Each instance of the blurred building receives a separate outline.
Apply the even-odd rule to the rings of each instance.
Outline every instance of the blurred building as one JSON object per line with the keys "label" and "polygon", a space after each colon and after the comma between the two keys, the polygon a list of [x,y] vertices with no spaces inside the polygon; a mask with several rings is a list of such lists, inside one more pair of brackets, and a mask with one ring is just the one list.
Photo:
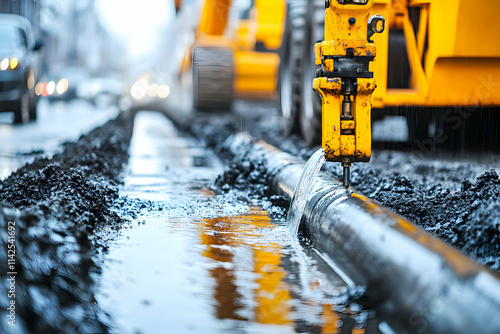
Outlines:
{"label": "blurred building", "polygon": [[70,66],[84,67],[91,73],[98,73],[108,69],[117,64],[120,52],[119,48],[99,21],[95,12],[95,0],[68,1],[56,0],[0,0],[0,12],[16,14],[24,16],[32,23],[36,39],[41,41],[44,46],[43,64],[44,72],[49,72],[55,67],[59,68]]}
{"label": "blurred building", "polygon": [[38,37],[40,33],[40,11],[41,7],[40,0],[0,0],[0,13],[5,13],[16,14],[21,15],[27,18],[32,24],[35,35]]}
{"label": "blurred building", "polygon": [[117,63],[115,59],[119,59],[119,48],[99,21],[95,11],[95,0],[90,0],[70,1],[48,0],[42,0],[41,18],[41,22],[44,32],[44,40],[53,47],[47,50],[46,57],[51,66],[75,66],[87,68],[90,73],[97,73],[108,69]]}

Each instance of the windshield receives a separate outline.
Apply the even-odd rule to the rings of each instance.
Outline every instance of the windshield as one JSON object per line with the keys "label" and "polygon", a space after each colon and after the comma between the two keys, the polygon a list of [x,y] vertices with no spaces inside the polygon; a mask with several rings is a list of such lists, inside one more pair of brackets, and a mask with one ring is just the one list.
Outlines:
{"label": "windshield", "polygon": [[7,25],[0,25],[0,50],[3,52],[11,52],[23,47],[24,49],[26,46],[26,40],[22,37],[22,33],[20,29],[16,27]]}

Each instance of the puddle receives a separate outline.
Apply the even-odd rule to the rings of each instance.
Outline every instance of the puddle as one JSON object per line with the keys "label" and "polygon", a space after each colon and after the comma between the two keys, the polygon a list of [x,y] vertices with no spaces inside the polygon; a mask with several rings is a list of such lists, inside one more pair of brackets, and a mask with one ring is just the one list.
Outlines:
{"label": "puddle", "polygon": [[[113,333],[189,333],[245,332],[252,333],[375,333],[369,328],[379,328],[372,312],[364,311],[356,304],[347,304],[349,286],[314,251],[299,243],[286,227],[284,221],[273,221],[260,207],[246,203],[228,195],[216,195],[209,189],[222,169],[220,162],[207,151],[200,151],[200,145],[188,138],[179,137],[175,129],[163,115],[155,113],[141,113],[136,116],[134,132],[130,151],[131,155],[122,195],[150,201],[163,210],[143,211],[117,239],[109,243],[109,251],[104,257],[99,287],[96,296],[97,303],[111,317],[110,328]],[[204,163],[198,166],[200,155]]]}

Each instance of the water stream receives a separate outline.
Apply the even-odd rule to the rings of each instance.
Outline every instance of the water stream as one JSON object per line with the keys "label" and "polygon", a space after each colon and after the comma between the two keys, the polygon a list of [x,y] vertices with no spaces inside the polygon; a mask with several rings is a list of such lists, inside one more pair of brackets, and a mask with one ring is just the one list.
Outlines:
{"label": "water stream", "polygon": [[298,232],[300,222],[304,212],[307,199],[308,192],[311,186],[315,176],[320,170],[326,160],[323,147],[312,155],[306,164],[304,170],[294,191],[287,218],[287,226],[290,232],[295,236]]}

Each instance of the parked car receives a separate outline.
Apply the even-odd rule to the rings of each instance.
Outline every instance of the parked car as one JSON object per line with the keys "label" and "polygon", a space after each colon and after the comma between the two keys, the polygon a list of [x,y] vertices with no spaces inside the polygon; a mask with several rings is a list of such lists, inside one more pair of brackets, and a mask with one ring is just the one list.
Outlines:
{"label": "parked car", "polygon": [[14,123],[25,123],[36,118],[36,111],[37,97],[35,93],[35,85],[38,79],[39,69],[39,55],[37,51],[41,48],[41,44],[35,42],[31,25],[29,21],[24,17],[13,14],[0,14],[0,112],[14,112]]}

